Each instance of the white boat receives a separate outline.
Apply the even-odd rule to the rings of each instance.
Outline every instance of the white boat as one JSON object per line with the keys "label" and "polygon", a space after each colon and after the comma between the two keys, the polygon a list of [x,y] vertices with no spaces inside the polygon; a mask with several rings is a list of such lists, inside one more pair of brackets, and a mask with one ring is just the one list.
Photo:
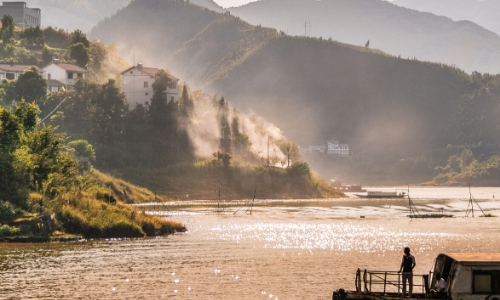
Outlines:
{"label": "white boat", "polygon": [[392,192],[384,191],[367,191],[366,194],[353,194],[356,196],[362,198],[402,198],[406,196],[406,192],[400,192],[396,191]]}
{"label": "white boat", "polygon": [[[500,300],[500,253],[449,253],[447,254],[440,254],[436,257],[433,269],[427,274],[421,275],[413,274],[413,293],[411,299],[438,299],[461,300]],[[374,271],[357,269],[355,284],[356,290],[350,292],[340,288],[333,293],[332,300],[345,300],[349,299],[364,300],[393,300],[402,298],[402,283],[401,274],[394,271]],[[447,291],[439,294],[432,294],[430,290],[436,283],[435,273],[440,273],[446,281]]]}

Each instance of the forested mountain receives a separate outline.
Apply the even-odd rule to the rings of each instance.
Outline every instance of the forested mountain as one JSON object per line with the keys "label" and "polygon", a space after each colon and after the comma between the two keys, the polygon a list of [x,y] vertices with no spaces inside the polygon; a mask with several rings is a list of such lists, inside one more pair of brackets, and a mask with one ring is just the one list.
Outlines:
{"label": "forested mountain", "polygon": [[212,0],[191,0],[187,1],[197,5],[208,8],[208,9],[219,12],[223,12],[224,10],[224,9]]}
{"label": "forested mountain", "polygon": [[[337,139],[350,144],[355,166],[346,169],[346,173],[361,175],[367,173],[376,179],[388,178],[391,169],[402,168],[397,175],[400,180],[417,175],[431,176],[433,166],[445,164],[450,152],[431,153],[427,151],[459,147],[476,147],[474,153],[488,155],[497,153],[500,142],[498,115],[500,107],[500,77],[475,73],[470,76],[457,68],[388,55],[366,47],[357,47],[323,39],[292,37],[272,29],[251,25],[231,15],[216,13],[182,1],[147,0],[133,2],[114,16],[102,22],[92,30],[91,35],[106,43],[116,43],[125,55],[132,56],[135,50],[146,64],[170,68],[175,75],[195,86],[223,95],[239,108],[253,111],[278,125],[290,139],[303,145],[326,143],[326,139]],[[426,153],[424,170],[417,171],[407,164],[400,164],[401,160],[419,157],[422,153]],[[324,177],[332,176],[337,170],[329,169],[318,169]],[[130,21],[140,18],[140,23]],[[324,168],[327,164],[316,164]]]}
{"label": "forested mountain", "polygon": [[[231,13],[254,25],[267,26],[281,30],[290,35],[295,35],[321,37],[355,45],[365,45],[369,39],[369,46],[403,58],[416,58],[420,60],[444,63],[456,66],[468,72],[476,71],[494,73],[500,73],[500,40],[499,36],[469,21],[460,21],[456,22],[450,19],[397,6],[383,0],[326,0],[322,1],[308,0],[271,0],[253,2],[243,6],[229,9]],[[418,1],[427,3],[440,1]]]}
{"label": "forested mountain", "polygon": [[60,28],[71,31],[78,29],[84,32],[88,32],[98,21],[115,13],[120,9],[127,5],[131,0],[108,0],[104,1],[100,0],[80,0],[76,1],[60,0],[24,0],[27,4],[28,7],[34,7],[42,9],[42,26],[50,26]]}
{"label": "forested mountain", "polygon": [[399,6],[405,7],[425,12],[429,12],[434,14],[451,18],[454,20],[468,20],[476,23],[479,25],[500,35],[500,1],[494,0],[462,0],[458,1],[454,0],[434,0],[430,1],[412,0],[392,0],[393,3]]}

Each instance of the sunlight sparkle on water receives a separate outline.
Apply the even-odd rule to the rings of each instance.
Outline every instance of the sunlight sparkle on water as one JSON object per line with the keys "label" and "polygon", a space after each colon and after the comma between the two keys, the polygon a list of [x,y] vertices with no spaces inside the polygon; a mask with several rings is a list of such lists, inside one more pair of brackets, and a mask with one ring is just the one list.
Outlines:
{"label": "sunlight sparkle on water", "polygon": [[423,245],[416,251],[423,252],[431,249],[444,239],[459,239],[464,238],[464,234],[427,232],[409,232],[402,229],[388,227],[380,225],[376,226],[363,224],[341,223],[322,224],[300,223],[263,223],[245,224],[238,223],[219,225],[211,228],[211,231],[219,234],[219,238],[226,241],[238,241],[245,240],[249,242],[262,242],[262,248],[281,249],[308,249],[310,255],[314,255],[311,249],[325,249],[341,251],[356,251],[364,253],[391,251],[397,251],[401,246],[411,242]]}

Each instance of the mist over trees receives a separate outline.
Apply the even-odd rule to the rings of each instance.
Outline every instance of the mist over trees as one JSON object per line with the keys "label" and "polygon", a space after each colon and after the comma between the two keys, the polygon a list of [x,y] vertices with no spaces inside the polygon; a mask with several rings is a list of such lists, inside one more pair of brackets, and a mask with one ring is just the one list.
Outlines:
{"label": "mist over trees", "polygon": [[[345,161],[334,164],[319,163],[312,166],[325,178],[343,176],[362,181],[396,178],[401,181],[426,181],[436,176],[435,167],[444,165],[451,154],[444,151],[450,143],[455,148],[465,147],[487,157],[497,154],[500,143],[497,119],[500,95],[498,75],[475,73],[469,75],[458,68],[389,55],[372,48],[373,39],[370,35],[370,48],[352,46],[330,40],[290,36],[272,29],[250,25],[233,16],[217,13],[180,1],[150,1],[146,3],[137,1],[94,28],[91,35],[129,50],[135,48],[144,57],[151,57],[170,68],[178,76],[207,91],[221,93],[242,111],[251,110],[276,124],[286,133],[288,138],[303,146],[323,144],[328,140],[335,139],[350,144],[353,162]],[[142,26],[131,26],[129,19],[148,15]],[[145,43],[146,40],[165,40],[169,43]]]}

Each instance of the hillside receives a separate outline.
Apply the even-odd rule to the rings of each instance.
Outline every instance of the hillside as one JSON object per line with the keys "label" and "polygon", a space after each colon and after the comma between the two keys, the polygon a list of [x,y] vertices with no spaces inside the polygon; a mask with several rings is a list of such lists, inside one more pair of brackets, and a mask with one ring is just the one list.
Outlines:
{"label": "hillside", "polygon": [[[253,2],[237,8],[228,8],[231,13],[254,25],[260,25],[281,30],[290,35],[305,36],[304,22],[307,21],[307,36],[328,38],[345,43],[356,45],[365,45],[369,39],[371,48],[380,49],[390,54],[403,57],[455,65],[469,73],[473,71],[496,73],[500,73],[500,54],[497,50],[500,45],[500,36],[489,31],[469,21],[454,21],[450,19],[397,6],[383,0],[361,0],[357,1],[343,0],[316,1],[311,0],[273,0]],[[432,3],[440,1],[418,1],[418,3]]]}
{"label": "hillside", "polygon": [[204,7],[217,12],[224,12],[224,9],[212,0],[190,0],[191,3]]}
{"label": "hillside", "polygon": [[455,20],[469,20],[479,25],[500,35],[500,21],[499,16],[500,6],[500,2],[495,0],[463,0],[459,1],[451,0],[435,0],[431,1],[409,0],[393,0],[392,3],[404,7],[414,9],[419,11],[428,12],[441,16],[445,16]]}
{"label": "hillside", "polygon": [[[414,174],[411,168],[396,173],[388,171],[402,159],[412,159],[428,152],[424,173],[432,178],[433,168],[444,163],[448,157],[437,150],[446,148],[448,144],[474,146],[481,145],[476,151],[488,155],[496,154],[500,143],[498,128],[499,77],[479,74],[468,75],[457,68],[391,56],[369,48],[351,46],[329,40],[288,36],[272,29],[250,25],[236,17],[217,13],[180,1],[135,1],[111,18],[102,22],[92,30],[91,35],[107,43],[115,43],[125,56],[131,57],[133,50],[137,51],[146,63],[170,68],[181,79],[210,92],[222,94],[238,108],[256,113],[273,122],[286,132],[288,138],[302,145],[323,144],[329,139],[337,139],[350,144],[355,163],[345,172],[358,178],[395,178],[409,180],[423,173]],[[326,164],[319,164],[318,172],[325,178],[340,174],[335,168],[326,168]],[[147,16],[139,27],[128,20]],[[364,177],[367,168],[375,170],[371,176]]]}

